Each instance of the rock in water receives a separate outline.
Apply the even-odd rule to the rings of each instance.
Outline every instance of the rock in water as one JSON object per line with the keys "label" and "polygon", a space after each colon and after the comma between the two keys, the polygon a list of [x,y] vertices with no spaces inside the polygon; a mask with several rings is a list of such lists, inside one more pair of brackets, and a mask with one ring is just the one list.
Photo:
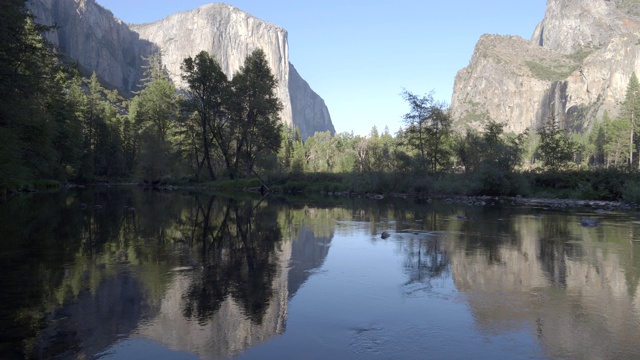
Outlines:
{"label": "rock in water", "polygon": [[583,218],[582,220],[581,218],[580,224],[584,227],[596,227],[600,225],[600,221],[599,223],[597,220],[589,218]]}

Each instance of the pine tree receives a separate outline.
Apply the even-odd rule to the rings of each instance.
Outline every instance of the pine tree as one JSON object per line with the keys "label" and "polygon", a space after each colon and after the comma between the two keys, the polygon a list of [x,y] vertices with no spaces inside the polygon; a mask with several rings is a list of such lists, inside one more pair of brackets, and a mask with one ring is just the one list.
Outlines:
{"label": "pine tree", "polygon": [[577,144],[565,135],[565,131],[558,126],[554,116],[551,116],[543,128],[538,133],[540,136],[540,143],[538,148],[538,152],[545,167],[552,171],[558,171],[564,169],[572,159],[577,146]]}
{"label": "pine tree", "polygon": [[178,161],[174,158],[175,148],[171,137],[177,126],[179,115],[179,102],[175,87],[163,70],[159,55],[147,58],[149,64],[146,68],[146,77],[144,81],[144,87],[131,102],[128,127],[133,123],[136,130],[136,147],[135,152],[138,156],[136,160],[136,176],[143,179],[156,180],[169,175],[174,172],[171,167]]}
{"label": "pine tree", "polygon": [[[633,164],[634,141],[634,137],[636,130],[638,121],[638,117],[640,117],[640,84],[634,71],[631,77],[628,85],[623,106],[623,115],[629,120],[631,127],[629,134],[630,141],[629,144],[629,167],[631,168]],[[638,165],[640,169],[640,157],[638,157]]]}
{"label": "pine tree", "polygon": [[27,12],[24,0],[5,0],[0,3],[0,190],[10,187],[12,183],[46,177],[55,177],[58,168],[57,157],[52,145],[56,129],[50,111],[54,105],[60,89],[56,87],[55,80],[58,70],[56,57],[40,33],[49,29],[36,24]]}

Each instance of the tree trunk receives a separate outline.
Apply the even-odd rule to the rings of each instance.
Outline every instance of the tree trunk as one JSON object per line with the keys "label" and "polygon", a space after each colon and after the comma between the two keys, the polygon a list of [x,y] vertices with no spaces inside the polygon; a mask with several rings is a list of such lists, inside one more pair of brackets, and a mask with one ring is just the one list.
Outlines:
{"label": "tree trunk", "polygon": [[632,113],[630,137],[629,152],[629,162],[628,160],[629,166],[629,170],[631,170],[633,165],[633,146],[634,140],[633,142],[634,136],[633,116],[633,113]]}
{"label": "tree trunk", "polygon": [[209,140],[208,138],[206,128],[207,130],[207,123],[205,118],[201,113],[201,123],[203,132],[202,137],[203,135],[204,156],[207,164],[210,180],[216,180],[216,179],[211,162],[210,155],[210,147]]}

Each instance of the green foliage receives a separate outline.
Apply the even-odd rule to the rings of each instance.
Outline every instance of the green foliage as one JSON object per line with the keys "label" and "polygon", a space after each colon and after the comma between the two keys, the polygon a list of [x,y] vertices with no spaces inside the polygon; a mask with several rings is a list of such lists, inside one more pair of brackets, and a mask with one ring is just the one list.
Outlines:
{"label": "green foliage", "polygon": [[622,199],[623,190],[624,184],[633,177],[627,173],[615,169],[596,169],[592,170],[579,170],[560,172],[532,173],[531,178],[532,190],[537,197],[543,194],[547,196],[558,197],[572,198],[588,200],[605,200],[618,201]]}
{"label": "green foliage", "polygon": [[483,167],[490,168],[494,168],[507,173],[515,171],[516,167],[520,164],[524,151],[524,146],[527,137],[523,134],[518,136],[508,136],[504,135],[504,124],[500,124],[493,121],[488,121],[485,125],[483,133],[479,134],[473,130],[469,130],[465,137],[457,138],[455,146],[455,151],[459,160],[466,172],[474,172]]}
{"label": "green foliage", "polygon": [[56,153],[53,144],[56,128],[49,110],[54,104],[60,93],[55,82],[55,75],[58,71],[55,55],[39,33],[48,29],[35,24],[31,16],[26,13],[25,1],[9,0],[2,2],[0,9],[0,74],[0,137],[2,141],[0,145],[0,189],[6,189],[12,181],[28,181],[35,178],[55,176],[57,172]]}
{"label": "green foliage", "polygon": [[606,142],[603,148],[607,154],[606,159],[608,165],[614,167],[627,167],[628,163],[628,152],[631,144],[629,135],[632,128],[631,123],[625,119],[616,119],[604,124],[605,128],[605,134]]}
{"label": "green foliage", "polygon": [[[24,1],[6,0],[0,7],[0,130],[0,193],[6,194],[8,188],[31,188],[38,178],[59,181],[89,181],[135,177],[142,180],[183,182],[201,179],[248,179],[256,187],[266,181],[289,192],[306,191],[406,192],[426,194],[503,195],[538,193],[593,199],[633,198],[634,184],[614,168],[635,169],[634,160],[640,144],[636,135],[637,119],[640,109],[640,85],[635,75],[631,77],[619,119],[610,120],[607,115],[588,132],[570,116],[564,130],[552,119],[538,132],[516,135],[504,134],[504,126],[484,117],[484,130],[454,136],[447,107],[435,101],[432,94],[417,96],[408,91],[401,93],[409,106],[403,125],[396,134],[373,127],[368,135],[317,133],[303,141],[297,128],[282,126],[279,116],[282,106],[275,94],[277,82],[268,66],[264,52],[258,49],[247,57],[242,67],[229,80],[214,57],[204,51],[183,61],[182,67],[187,96],[179,96],[166,75],[160,54],[149,57],[141,90],[129,101],[102,87],[96,74],[83,80],[76,71],[60,67],[54,53],[39,34],[47,28],[36,25],[26,11]],[[566,56],[557,63],[528,64],[536,76],[558,80],[582,62],[589,51]],[[538,160],[548,173],[517,173],[524,159],[525,166],[536,167]],[[577,172],[578,167],[587,165],[597,170],[593,172]]]}
{"label": "green foliage", "polygon": [[282,106],[275,94],[277,82],[268,66],[264,52],[258,48],[245,59],[245,63],[229,82],[215,58],[203,51],[194,58],[186,58],[182,64],[183,76],[189,87],[190,104],[195,111],[198,127],[191,127],[197,134],[191,135],[194,158],[199,170],[206,163],[210,180],[216,179],[216,172],[222,163],[227,174],[231,179],[255,174],[256,162],[269,159],[278,152],[282,142],[281,126],[279,116]]}
{"label": "green foliage", "polygon": [[159,57],[151,57],[144,88],[133,98],[129,107],[129,124],[132,124],[132,154],[135,167],[134,171],[138,179],[155,180],[174,176],[181,174],[176,165],[179,164],[178,143],[180,139],[176,133],[180,122],[179,99],[175,87],[163,72]]}
{"label": "green foliage", "polygon": [[577,149],[578,144],[567,136],[564,130],[559,127],[555,120],[555,117],[551,116],[548,120],[544,127],[538,132],[540,139],[540,143],[538,149],[538,153],[544,167],[548,170],[554,172],[568,168],[569,164],[572,160]]}
{"label": "green foliage", "polygon": [[515,168],[520,164],[525,148],[526,139],[525,135],[513,136],[504,135],[504,125],[488,120],[482,134],[471,130],[467,131],[466,136],[458,138],[455,143],[455,152],[459,161],[466,173],[470,175],[471,182],[468,187],[471,195],[512,195],[521,193],[523,187],[514,177]]}
{"label": "green foliage", "polygon": [[248,56],[239,71],[235,73],[231,82],[232,95],[227,105],[229,109],[229,119],[233,122],[235,132],[234,136],[235,158],[234,172],[230,174],[232,178],[237,174],[241,172],[248,175],[253,173],[255,164],[259,157],[268,154],[276,154],[281,144],[281,126],[279,113],[282,109],[282,105],[275,93],[277,82],[269,67],[263,50],[257,49]]}
{"label": "green foliage", "polygon": [[[633,168],[633,160],[634,146],[635,142],[634,138],[638,123],[638,117],[640,117],[640,84],[634,71],[629,81],[623,104],[623,115],[629,122],[631,126],[629,130],[629,167]],[[640,157],[638,157],[638,166],[640,169]]]}
{"label": "green foliage", "polygon": [[640,204],[640,181],[636,180],[626,182],[622,191],[622,198],[625,202],[637,204]]}
{"label": "green foliage", "polygon": [[214,57],[209,55],[206,51],[202,51],[193,58],[189,57],[184,60],[181,68],[183,72],[183,79],[188,85],[188,93],[190,101],[185,108],[193,108],[196,114],[194,118],[198,125],[193,127],[193,150],[194,158],[198,170],[196,176],[199,176],[202,166],[206,164],[210,181],[216,179],[214,164],[212,159],[213,147],[212,143],[215,142],[226,163],[227,170],[232,174],[231,136],[229,128],[231,122],[225,121],[224,104],[227,100],[231,90],[227,77]]}
{"label": "green foliage", "polygon": [[579,69],[584,59],[593,52],[588,50],[584,50],[567,56],[561,60],[553,61],[548,60],[536,61],[530,61],[532,60],[525,61],[525,65],[529,68],[533,76],[539,79],[550,81],[561,81],[566,79],[575,71]]}
{"label": "green foliage", "polygon": [[409,103],[410,108],[410,112],[403,116],[406,127],[403,131],[402,142],[417,153],[419,166],[424,171],[429,171],[433,173],[446,169],[449,165],[451,152],[450,145],[451,126],[452,122],[450,117],[444,105],[436,102],[433,98],[433,94],[429,94],[421,97],[405,90],[402,94],[403,98]]}

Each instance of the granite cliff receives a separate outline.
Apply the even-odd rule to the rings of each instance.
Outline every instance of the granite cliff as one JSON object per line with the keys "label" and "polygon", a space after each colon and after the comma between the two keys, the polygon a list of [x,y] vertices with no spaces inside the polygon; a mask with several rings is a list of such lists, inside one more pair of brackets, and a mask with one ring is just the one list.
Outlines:
{"label": "granite cliff", "polygon": [[96,72],[102,80],[126,93],[136,90],[142,75],[143,57],[159,51],[170,77],[179,88],[184,86],[181,77],[180,65],[183,59],[204,50],[216,56],[226,74],[230,77],[239,69],[247,55],[257,48],[264,50],[271,68],[279,83],[276,93],[284,105],[280,116],[285,124],[293,124],[299,127],[305,139],[316,131],[335,131],[327,108],[323,101],[298,74],[289,62],[288,34],[284,29],[254,17],[234,7],[223,4],[209,4],[194,10],[175,14],[154,23],[141,25],[127,25],[93,0],[30,0],[29,7],[39,22],[46,24],[57,24],[59,28],[48,35],[49,40],[54,44],[69,58],[78,63],[81,68]]}
{"label": "granite cliff", "polygon": [[545,17],[535,30],[530,41],[517,36],[483,35],[477,44],[469,65],[457,73],[451,103],[452,115],[460,129],[466,126],[478,128],[488,118],[507,124],[506,131],[521,132],[529,128],[538,128],[553,114],[562,126],[579,131],[587,129],[607,111],[613,116],[617,115],[620,103],[624,98],[628,82],[633,72],[640,73],[640,0],[548,0]]}

